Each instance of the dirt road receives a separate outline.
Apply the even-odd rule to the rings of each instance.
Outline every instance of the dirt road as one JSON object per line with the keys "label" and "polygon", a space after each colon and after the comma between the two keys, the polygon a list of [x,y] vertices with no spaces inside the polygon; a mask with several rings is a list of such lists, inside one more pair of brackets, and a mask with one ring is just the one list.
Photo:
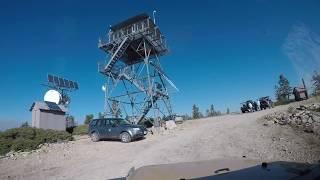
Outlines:
{"label": "dirt road", "polygon": [[222,158],[240,158],[257,159],[263,161],[277,161],[282,160],[287,161],[314,162],[320,159],[320,143],[312,135],[308,134],[298,133],[288,127],[270,126],[264,126],[259,118],[271,112],[287,109],[287,106],[283,106],[272,109],[248,114],[230,115],[223,116],[190,121],[178,126],[178,128],[160,135],[148,135],[146,139],[139,141],[127,144],[115,141],[104,141],[96,143],[91,142],[88,138],[81,139],[73,142],[52,145],[43,148],[43,152],[29,154],[25,157],[20,157],[15,160],[5,158],[0,160],[0,179],[104,179],[125,176],[131,167],[137,168],[146,165],[178,162],[195,161]]}

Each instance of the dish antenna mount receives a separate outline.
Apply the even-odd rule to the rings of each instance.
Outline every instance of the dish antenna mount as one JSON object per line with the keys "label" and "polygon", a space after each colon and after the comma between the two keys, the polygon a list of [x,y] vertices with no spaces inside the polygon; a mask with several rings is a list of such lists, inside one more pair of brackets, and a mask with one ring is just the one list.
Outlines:
{"label": "dish antenna mount", "polygon": [[44,100],[44,101],[53,102],[57,104],[66,106],[66,107],[70,104],[71,100],[69,93],[75,91],[79,89],[79,86],[77,82],[73,81],[57,76],[50,74],[48,74],[47,77],[47,83],[43,85],[47,87],[48,87],[49,90],[45,93]]}

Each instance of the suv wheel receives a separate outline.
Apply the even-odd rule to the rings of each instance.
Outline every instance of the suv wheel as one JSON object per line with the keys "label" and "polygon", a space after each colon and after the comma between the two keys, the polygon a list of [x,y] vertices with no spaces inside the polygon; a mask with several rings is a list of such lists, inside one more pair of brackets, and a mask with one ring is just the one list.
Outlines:
{"label": "suv wheel", "polygon": [[91,134],[91,140],[94,142],[100,141],[98,140],[100,139],[98,134],[95,132]]}
{"label": "suv wheel", "polygon": [[125,143],[129,143],[131,141],[131,137],[129,133],[127,132],[123,132],[122,134],[121,132],[120,139],[121,137],[121,142]]}

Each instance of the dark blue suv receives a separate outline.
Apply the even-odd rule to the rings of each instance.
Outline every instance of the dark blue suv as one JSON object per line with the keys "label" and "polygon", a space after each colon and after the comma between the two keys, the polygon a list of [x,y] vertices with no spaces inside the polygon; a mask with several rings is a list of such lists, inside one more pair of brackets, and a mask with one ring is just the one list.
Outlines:
{"label": "dark blue suv", "polygon": [[88,133],[91,138],[94,142],[98,141],[102,139],[120,139],[122,142],[127,143],[132,141],[133,140],[137,139],[142,138],[147,134],[147,130],[144,126],[131,124],[131,123],[126,120],[118,118],[106,118],[104,119],[96,119],[92,120],[89,124]]}

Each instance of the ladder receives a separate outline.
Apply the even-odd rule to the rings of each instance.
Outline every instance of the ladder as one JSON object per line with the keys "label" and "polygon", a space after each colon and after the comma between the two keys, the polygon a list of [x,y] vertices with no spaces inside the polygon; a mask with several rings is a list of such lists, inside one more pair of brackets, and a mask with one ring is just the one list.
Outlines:
{"label": "ladder", "polygon": [[126,50],[130,44],[130,39],[127,35],[122,41],[116,50],[113,54],[107,65],[106,65],[104,69],[106,73],[107,72],[111,72],[111,71],[117,60],[121,58],[124,54]]}

